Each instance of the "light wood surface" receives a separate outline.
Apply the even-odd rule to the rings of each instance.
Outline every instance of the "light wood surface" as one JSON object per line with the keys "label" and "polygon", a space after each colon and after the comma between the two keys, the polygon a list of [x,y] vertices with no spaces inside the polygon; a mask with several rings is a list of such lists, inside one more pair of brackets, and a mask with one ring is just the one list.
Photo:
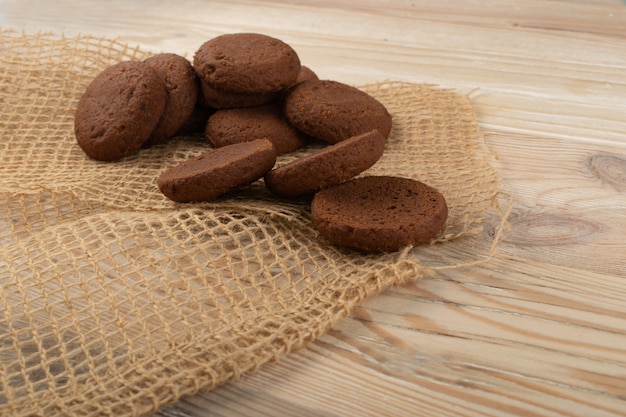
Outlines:
{"label": "light wood surface", "polygon": [[[364,303],[319,340],[239,380],[162,408],[159,417],[253,416],[622,416],[626,415],[626,8],[620,1],[458,0],[443,1],[401,0],[243,1],[98,1],[58,0],[53,2],[0,0],[0,28],[106,35],[147,49],[191,55],[203,41],[225,32],[256,31],[279,37],[294,46],[303,61],[322,77],[357,84],[390,79],[439,84],[469,94],[490,147],[498,155],[497,166],[504,191],[515,196],[510,228],[494,259],[483,265],[442,271],[424,280],[388,290]],[[476,240],[471,250],[488,251]],[[485,234],[497,225],[486,224]]]}

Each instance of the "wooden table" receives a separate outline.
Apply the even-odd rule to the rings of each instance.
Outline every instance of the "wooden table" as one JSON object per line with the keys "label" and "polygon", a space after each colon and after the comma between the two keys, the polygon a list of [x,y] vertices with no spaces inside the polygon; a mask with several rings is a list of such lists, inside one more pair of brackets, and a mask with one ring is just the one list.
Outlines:
{"label": "wooden table", "polygon": [[160,0],[151,2],[58,0],[53,2],[0,0],[0,26],[7,28],[104,35],[152,50],[191,55],[202,42],[223,32],[260,31],[284,39],[298,51],[303,62],[323,77],[354,84],[390,79],[439,84],[469,94],[490,147],[498,156],[497,167],[504,191],[515,196],[510,228],[494,259],[482,265],[438,272],[436,276],[388,290],[362,304],[353,314],[311,345],[236,381],[161,409],[158,416],[414,416],[493,416],[497,415],[588,416],[626,416],[626,8],[620,1],[474,0],[427,1],[423,0],[222,1]]}

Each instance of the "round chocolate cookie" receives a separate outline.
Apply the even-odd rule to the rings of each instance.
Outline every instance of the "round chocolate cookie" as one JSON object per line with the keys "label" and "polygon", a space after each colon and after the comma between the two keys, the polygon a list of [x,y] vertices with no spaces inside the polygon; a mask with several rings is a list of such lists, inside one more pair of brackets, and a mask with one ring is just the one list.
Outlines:
{"label": "round chocolate cookie", "polygon": [[153,68],[164,80],[168,96],[163,114],[151,136],[144,145],[149,146],[165,142],[175,135],[188,119],[193,111],[198,98],[199,90],[198,80],[194,69],[189,61],[180,55],[169,53],[163,53],[151,57],[145,60],[145,64]]}
{"label": "round chocolate cookie", "polygon": [[280,104],[273,102],[262,106],[219,110],[209,117],[206,126],[205,132],[207,140],[215,147],[219,147],[242,142],[263,138],[269,139],[274,145],[278,155],[294,151],[305,145],[307,141],[307,137],[288,123],[284,117]]}
{"label": "round chocolate cookie", "polygon": [[301,66],[301,68],[297,79],[296,80],[296,84],[309,80],[314,79],[319,79],[316,73],[308,67],[306,66]]}
{"label": "round chocolate cookie", "polygon": [[367,133],[352,137],[339,143],[326,147],[321,150],[290,162],[267,173],[264,178],[266,187],[275,194],[282,197],[294,197],[313,193],[324,188],[346,181],[364,171],[376,163],[384,153],[385,139],[376,129]]}
{"label": "round chocolate cookie", "polygon": [[261,139],[253,141],[241,143],[211,150],[171,168],[160,175],[157,180],[157,184],[161,192],[170,199],[177,202],[205,201],[214,199],[230,191],[253,182],[259,179],[272,168],[276,160],[276,152],[271,142],[265,139]]}
{"label": "round chocolate cookie", "polygon": [[208,119],[215,111],[215,109],[197,104],[190,115],[181,127],[173,136],[201,135],[204,136],[204,132]]}
{"label": "round chocolate cookie", "polygon": [[334,244],[368,253],[396,251],[406,246],[427,243],[437,236],[444,226],[448,215],[447,204],[442,194],[432,187],[417,181],[405,178],[385,176],[370,176],[357,178],[336,186],[320,191],[314,196],[311,206],[312,222],[319,233]]}
{"label": "round chocolate cookie", "polygon": [[134,61],[123,61],[107,68],[94,78],[78,102],[74,122],[74,132],[79,145],[87,155],[95,159],[105,161],[113,161],[132,154],[139,150],[149,137],[157,125],[163,113],[167,98],[167,93],[164,81],[154,69],[142,62]]}
{"label": "round chocolate cookie", "polygon": [[278,39],[266,35],[254,33],[237,33],[223,35],[213,38],[201,45],[194,55],[194,66],[201,79],[214,88],[225,91],[249,94],[267,93],[279,91],[294,84],[299,74],[301,65],[298,55],[289,45]]}
{"label": "round chocolate cookie", "polygon": [[231,92],[227,91],[219,90],[209,85],[205,82],[201,80],[201,88],[200,103],[201,105],[217,109],[226,109],[244,107],[251,107],[265,104],[277,98],[279,94],[275,92],[265,93],[258,93],[252,94]]}
{"label": "round chocolate cookie", "polygon": [[331,143],[336,143],[351,137],[376,129],[386,138],[390,134],[392,123],[392,117],[384,106],[374,98],[366,93],[354,87],[336,81],[311,79],[295,85],[286,94],[284,102],[284,112],[290,123],[303,132],[315,138]]}

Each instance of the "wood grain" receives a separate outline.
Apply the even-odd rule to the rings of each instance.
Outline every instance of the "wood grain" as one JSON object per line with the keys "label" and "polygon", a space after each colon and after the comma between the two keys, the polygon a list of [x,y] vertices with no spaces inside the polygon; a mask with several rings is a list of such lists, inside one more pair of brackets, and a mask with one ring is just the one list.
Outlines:
{"label": "wood grain", "polygon": [[[363,303],[355,312],[314,343],[239,380],[162,408],[158,416],[414,416],[626,416],[626,131],[626,8],[621,1],[474,0],[437,2],[421,0],[409,1],[246,1],[108,2],[64,0],[53,2],[0,0],[0,26],[33,31],[48,30],[116,37],[151,50],[175,52],[190,56],[204,40],[224,32],[259,31],[279,37],[293,45],[303,60],[321,76],[355,84],[390,79],[439,84],[469,94],[489,146],[498,157],[496,164],[503,190],[514,197],[510,226],[495,258],[485,264],[454,270],[442,270],[422,281],[391,289]],[[483,235],[457,245],[459,251],[487,253],[486,236],[498,225],[489,218]]]}

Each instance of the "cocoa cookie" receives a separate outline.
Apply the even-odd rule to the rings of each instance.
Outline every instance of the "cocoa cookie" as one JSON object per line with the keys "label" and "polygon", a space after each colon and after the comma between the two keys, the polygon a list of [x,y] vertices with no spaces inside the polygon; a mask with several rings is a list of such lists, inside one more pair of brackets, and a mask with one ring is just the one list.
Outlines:
{"label": "cocoa cookie", "polygon": [[162,173],[157,180],[157,184],[161,192],[170,199],[177,202],[205,201],[214,199],[230,191],[253,182],[259,179],[272,168],[276,160],[276,152],[271,142],[265,138],[253,141],[236,144],[208,151],[197,157],[186,161]]}
{"label": "cocoa cookie", "polygon": [[139,150],[148,139],[160,120],[166,105],[167,93],[164,81],[154,69],[142,62],[132,61],[123,61],[107,68],[94,78],[78,102],[75,114],[74,129],[77,142],[87,155],[95,159],[105,161],[113,161],[132,154]]}
{"label": "cocoa cookie", "polygon": [[204,132],[208,119],[215,111],[215,109],[208,107],[200,105],[196,105],[190,115],[180,128],[175,134],[174,136],[196,135],[200,135],[204,136]]}
{"label": "cocoa cookie", "polygon": [[300,72],[296,81],[296,84],[309,80],[314,79],[316,80],[319,79],[316,73],[308,67],[306,66],[301,66]]}
{"label": "cocoa cookie", "polygon": [[183,126],[193,111],[196,104],[199,92],[198,80],[194,69],[189,61],[183,57],[172,53],[163,53],[151,57],[145,60],[145,64],[153,68],[164,80],[167,92],[167,98],[163,115],[144,146],[149,146],[166,142]]}
{"label": "cocoa cookie", "polygon": [[201,90],[200,103],[205,106],[217,109],[224,109],[244,107],[251,107],[261,105],[276,99],[280,94],[275,92],[265,93],[257,93],[253,94],[232,92],[216,89],[205,82],[201,80]]}
{"label": "cocoa cookie", "polygon": [[399,177],[379,176],[357,178],[336,186],[320,191],[314,196],[311,206],[312,222],[319,233],[334,244],[368,253],[375,252],[389,252],[398,250],[409,245],[417,245],[429,242],[443,229],[448,213],[446,202],[442,194],[430,186],[414,180]]}
{"label": "cocoa cookie", "polygon": [[274,145],[279,155],[297,150],[306,144],[308,137],[287,123],[279,103],[273,102],[272,103],[255,107],[218,110],[208,119],[205,132],[207,140],[215,147],[219,147],[242,142],[263,138],[269,139]]}
{"label": "cocoa cookie", "polygon": [[267,173],[264,178],[266,187],[275,194],[282,197],[294,197],[313,193],[324,188],[343,182],[366,170],[377,162],[383,154],[385,143],[385,138],[380,132],[374,130],[367,133],[355,136],[279,167]]}
{"label": "cocoa cookie", "polygon": [[299,74],[301,65],[298,55],[289,45],[278,39],[266,35],[254,33],[237,33],[223,35],[213,38],[201,45],[194,55],[194,66],[200,78],[212,87],[219,90],[239,93],[252,94],[277,92],[294,84]]}
{"label": "cocoa cookie", "polygon": [[336,81],[312,79],[295,85],[287,92],[284,102],[285,115],[291,124],[308,135],[330,143],[336,143],[353,136],[377,129],[385,138],[389,136],[392,124],[392,117],[384,106],[374,98],[366,93],[354,87]]}

